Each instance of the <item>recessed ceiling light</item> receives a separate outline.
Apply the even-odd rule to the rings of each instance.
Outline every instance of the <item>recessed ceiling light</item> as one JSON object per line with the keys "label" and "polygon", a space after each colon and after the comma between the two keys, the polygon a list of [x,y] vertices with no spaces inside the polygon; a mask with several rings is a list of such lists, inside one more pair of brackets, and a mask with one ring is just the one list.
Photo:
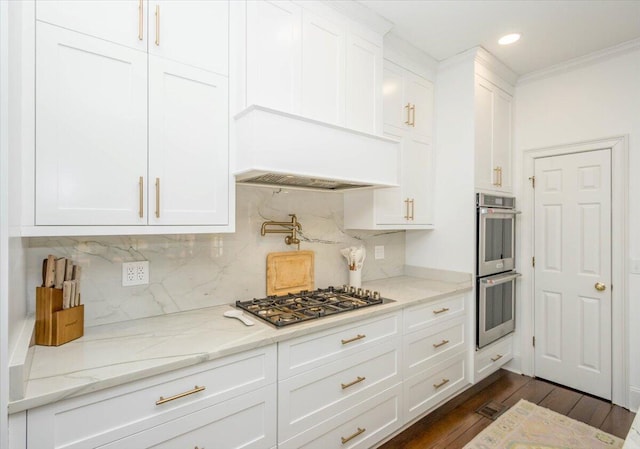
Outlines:
{"label": "recessed ceiling light", "polygon": [[508,45],[516,42],[520,39],[521,35],[520,33],[513,33],[502,36],[497,42],[501,45]]}

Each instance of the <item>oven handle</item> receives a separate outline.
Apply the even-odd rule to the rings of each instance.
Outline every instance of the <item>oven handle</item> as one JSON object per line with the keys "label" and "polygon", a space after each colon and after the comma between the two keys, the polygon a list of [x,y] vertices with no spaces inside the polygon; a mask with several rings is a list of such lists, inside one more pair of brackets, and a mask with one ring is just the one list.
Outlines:
{"label": "oven handle", "polygon": [[489,278],[485,278],[480,280],[480,284],[491,285],[491,286],[509,282],[523,275],[520,273],[509,273],[505,275],[493,276]]}
{"label": "oven handle", "polygon": [[491,208],[481,207],[479,211],[481,215],[489,214],[493,214],[500,215],[498,214],[513,215],[517,215],[522,213],[521,211],[510,209]]}

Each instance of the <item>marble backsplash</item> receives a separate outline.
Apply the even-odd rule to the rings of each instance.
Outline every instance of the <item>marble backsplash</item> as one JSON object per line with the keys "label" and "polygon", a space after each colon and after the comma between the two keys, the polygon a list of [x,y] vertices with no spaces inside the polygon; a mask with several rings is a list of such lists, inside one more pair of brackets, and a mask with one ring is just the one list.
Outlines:
{"label": "marble backsplash", "polygon": [[[289,221],[288,214],[295,213],[302,226],[300,249],[315,251],[315,280],[317,288],[348,283],[348,265],[339,250],[349,246],[365,245],[367,254],[362,273],[363,282],[402,274],[405,261],[405,233],[401,231],[344,231],[343,226],[343,194],[237,186],[236,232],[232,234],[195,234],[148,236],[54,237],[29,238],[27,252],[29,311],[35,310],[35,287],[41,283],[41,262],[49,254],[71,258],[83,268],[81,292],[85,310],[85,325],[91,326],[231,303],[235,300],[266,296],[266,255],[271,252],[296,250],[284,243],[284,234],[259,235],[263,221]],[[122,262],[148,260],[150,267],[150,284],[141,286],[122,287]],[[373,260],[375,245],[384,245],[385,259]]]}

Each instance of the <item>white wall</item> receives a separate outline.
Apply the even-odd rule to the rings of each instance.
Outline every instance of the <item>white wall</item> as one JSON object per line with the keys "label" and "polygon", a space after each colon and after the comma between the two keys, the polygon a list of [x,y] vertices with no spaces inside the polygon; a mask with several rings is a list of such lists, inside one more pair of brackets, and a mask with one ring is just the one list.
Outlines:
{"label": "white wall", "polygon": [[464,60],[456,62],[439,70],[435,86],[435,188],[434,215],[435,229],[431,231],[408,231],[406,238],[406,264],[473,273],[474,271],[475,238],[474,231],[475,226],[474,179],[474,63],[473,55]]}
{"label": "white wall", "polygon": [[[526,79],[517,85],[515,99],[515,194],[520,197],[527,183],[522,164],[522,151],[600,139],[628,134],[629,150],[629,215],[628,226],[629,234],[628,251],[631,259],[640,259],[640,45],[632,50],[578,66],[557,71],[546,76]],[[636,410],[640,404],[640,321],[640,274],[629,274],[628,293],[630,329],[630,365],[629,378],[631,386],[631,407]],[[526,344],[523,348],[523,358],[530,349]],[[519,242],[525,247],[529,242]]]}

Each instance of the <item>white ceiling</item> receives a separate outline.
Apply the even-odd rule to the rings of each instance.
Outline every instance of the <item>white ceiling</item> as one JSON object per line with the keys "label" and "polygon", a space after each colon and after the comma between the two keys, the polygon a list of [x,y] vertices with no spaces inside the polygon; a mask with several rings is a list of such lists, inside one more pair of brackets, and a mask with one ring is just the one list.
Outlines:
{"label": "white ceiling", "polygon": [[[640,0],[477,0],[473,1],[445,0],[358,0],[363,4],[394,24],[392,32],[440,61],[479,45],[486,49],[518,74],[522,75],[625,42],[640,38]],[[520,32],[523,36],[518,43],[504,47],[497,44],[498,37],[511,32]]]}

